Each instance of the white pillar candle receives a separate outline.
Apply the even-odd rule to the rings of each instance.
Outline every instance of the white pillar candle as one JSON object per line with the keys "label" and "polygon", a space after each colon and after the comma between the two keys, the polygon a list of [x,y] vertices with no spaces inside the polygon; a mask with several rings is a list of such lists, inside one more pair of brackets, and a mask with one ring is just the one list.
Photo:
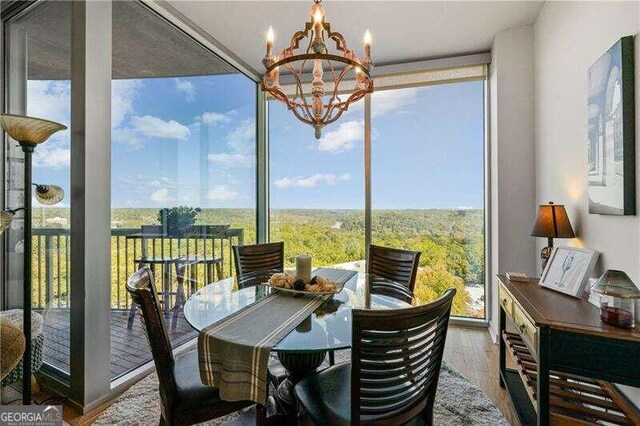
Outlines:
{"label": "white pillar candle", "polygon": [[312,259],[310,255],[303,254],[305,255],[298,255],[296,258],[296,279],[302,279],[306,283],[310,283],[311,277]]}

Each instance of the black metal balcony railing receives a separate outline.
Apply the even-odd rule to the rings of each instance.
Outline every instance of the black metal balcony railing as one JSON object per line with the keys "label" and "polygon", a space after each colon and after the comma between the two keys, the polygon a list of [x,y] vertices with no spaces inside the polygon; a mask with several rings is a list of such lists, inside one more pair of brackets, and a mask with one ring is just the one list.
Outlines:
{"label": "black metal balcony railing", "polygon": [[[199,260],[221,258],[220,267],[216,269],[217,274],[203,262],[194,265],[189,277],[192,288],[200,288],[216,279],[231,276],[233,272],[232,246],[236,244],[244,244],[244,230],[239,228],[222,229],[218,232],[202,237],[197,236],[179,237],[153,236],[140,236],[141,228],[111,228],[111,309],[129,309],[131,301],[125,288],[127,278],[142,264],[141,259],[152,257],[186,258],[197,256]],[[66,228],[33,228],[33,308],[65,309],[70,307],[70,275],[71,271],[70,246],[70,230]],[[174,277],[176,272],[174,268],[168,268],[166,272],[172,275],[169,280],[175,288]],[[156,283],[160,292],[161,280],[157,276]]]}

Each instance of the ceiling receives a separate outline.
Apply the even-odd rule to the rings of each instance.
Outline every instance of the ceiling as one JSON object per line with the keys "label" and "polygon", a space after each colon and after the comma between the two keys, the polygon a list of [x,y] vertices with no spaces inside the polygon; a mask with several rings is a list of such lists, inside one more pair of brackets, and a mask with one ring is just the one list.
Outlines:
{"label": "ceiling", "polygon": [[[533,23],[541,10],[544,1],[414,1],[410,2],[390,1],[337,1],[325,1],[326,18],[334,30],[344,35],[350,48],[362,57],[362,42],[365,31],[369,28],[373,36],[372,53],[375,63],[379,65],[483,52],[489,51],[495,34],[501,30],[515,28]],[[304,28],[304,22],[308,20],[312,0],[270,1],[206,1],[172,0],[170,4],[215,38],[257,71],[263,71],[261,60],[265,53],[265,37],[267,28],[272,24],[275,34],[274,51],[280,52],[294,32]]]}

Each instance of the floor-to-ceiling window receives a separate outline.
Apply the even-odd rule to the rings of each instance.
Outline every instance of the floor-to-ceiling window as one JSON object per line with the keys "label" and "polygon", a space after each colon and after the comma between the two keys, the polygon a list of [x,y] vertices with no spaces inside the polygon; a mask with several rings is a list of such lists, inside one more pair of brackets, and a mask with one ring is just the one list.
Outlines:
{"label": "floor-to-ceiling window", "polygon": [[[285,241],[286,264],[293,267],[296,254],[312,253],[315,266],[345,264],[363,271],[365,254],[365,235],[370,232],[372,244],[422,251],[415,293],[420,302],[425,303],[435,299],[451,286],[458,290],[452,313],[457,316],[485,319],[485,67],[481,65],[378,78],[371,98],[369,114],[364,114],[364,102],[356,103],[340,120],[324,129],[320,140],[314,139],[312,127],[302,123],[280,102],[269,100],[270,221],[270,241]],[[371,227],[365,229],[365,115],[371,119]]]}
{"label": "floor-to-ceiling window", "polygon": [[[70,186],[70,130],[55,133],[48,141],[36,148],[33,158],[33,183],[60,185],[65,192],[65,200],[54,206],[43,206],[33,199],[32,280],[33,289],[32,300],[34,311],[43,316],[44,342],[43,359],[45,364],[65,374],[69,374],[70,352],[69,312],[70,306],[70,215],[69,208]],[[6,112],[51,120],[70,126],[70,6],[68,2],[42,2],[6,22],[4,43],[7,73],[5,77],[6,97],[3,101]],[[22,213],[18,213],[6,238],[6,277],[4,292],[3,309],[22,308],[22,254],[24,250]],[[7,138],[5,148],[5,207],[14,209],[24,206],[23,189],[24,164],[22,152],[15,142]]]}
{"label": "floor-to-ceiling window", "polygon": [[169,332],[174,347],[195,337],[195,333],[180,312],[185,299],[208,283],[230,276],[233,270],[231,245],[256,242],[256,84],[139,2],[113,2],[112,166],[111,226],[112,230],[111,325],[112,362],[111,375],[115,378],[150,360],[151,356],[138,319],[131,316],[131,301],[125,290],[126,277],[142,265],[153,269]]}
{"label": "floor-to-ceiling window", "polygon": [[385,90],[374,93],[371,100],[372,132],[371,152],[372,202],[372,242],[376,244],[420,251],[421,255],[415,290],[415,295],[423,302],[434,300],[448,288],[455,287],[458,292],[453,304],[452,313],[458,316],[485,318],[485,204],[484,159],[485,140],[484,133],[484,80]]}
{"label": "floor-to-ceiling window", "polygon": [[314,267],[340,264],[349,268],[362,268],[365,255],[364,210],[364,129],[362,102],[348,112],[336,123],[324,128],[322,137],[318,140],[314,138],[314,129],[295,118],[285,105],[277,101],[268,101],[269,113],[270,210],[270,241],[285,241],[285,266],[292,267],[298,254],[312,254]]}

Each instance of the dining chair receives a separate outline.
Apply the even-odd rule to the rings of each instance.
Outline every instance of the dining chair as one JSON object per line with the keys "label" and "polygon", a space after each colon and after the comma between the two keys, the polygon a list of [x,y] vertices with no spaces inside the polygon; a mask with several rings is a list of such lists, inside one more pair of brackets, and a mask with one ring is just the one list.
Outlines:
{"label": "dining chair", "polygon": [[348,425],[371,424],[381,425],[420,424],[433,424],[433,408],[445,343],[452,301],[456,291],[449,288],[441,298],[427,305],[394,310],[353,310],[352,333],[352,363],[339,364],[304,378],[294,387],[301,418],[319,425]]}
{"label": "dining chair", "polygon": [[245,274],[249,273],[269,271],[276,271],[281,272],[284,268],[284,242],[249,245],[234,245],[233,248],[235,263],[236,276],[240,277]]}
{"label": "dining chair", "polygon": [[[397,298],[406,302],[410,303],[412,299],[421,252],[384,247],[369,244],[367,264],[367,273],[374,275],[370,282],[370,290],[372,294],[379,294]],[[387,280],[375,279],[379,277]]]}
{"label": "dining chair", "polygon": [[[238,285],[240,289],[257,285],[263,282],[261,273],[271,271],[276,272],[280,272],[284,270],[284,242],[249,245],[235,245],[232,247],[234,255],[236,276]],[[268,367],[269,380],[276,388],[286,377],[286,370],[276,357],[272,356]]]}
{"label": "dining chair", "polygon": [[[254,404],[250,401],[241,401],[229,402],[221,399],[217,388],[203,385],[200,378],[197,351],[193,351],[177,358],[174,358],[164,318],[164,313],[160,306],[151,268],[143,267],[129,277],[126,287],[133,300],[137,303],[137,307],[150,346],[158,377],[161,406],[160,425],[189,425],[203,422],[229,414]],[[257,423],[262,423],[266,414],[263,407],[257,407]]]}

